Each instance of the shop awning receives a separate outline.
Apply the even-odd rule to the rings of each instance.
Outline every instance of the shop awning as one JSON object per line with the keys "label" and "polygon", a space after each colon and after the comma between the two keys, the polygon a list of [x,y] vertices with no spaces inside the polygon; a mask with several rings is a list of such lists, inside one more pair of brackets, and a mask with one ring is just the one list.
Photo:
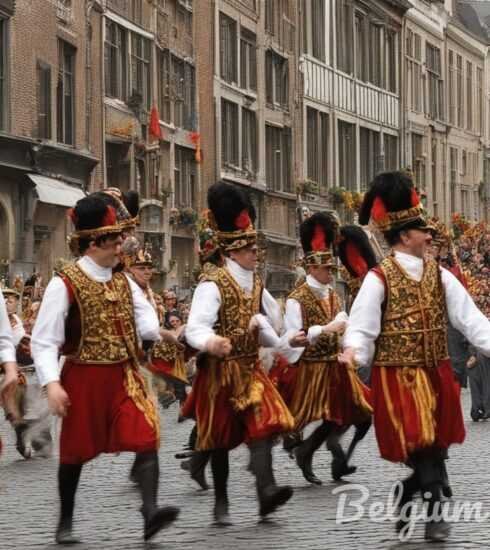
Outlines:
{"label": "shop awning", "polygon": [[44,203],[58,206],[69,207],[75,206],[76,202],[85,196],[85,194],[81,188],[70,185],[57,179],[36,174],[29,174],[28,177],[35,185],[39,201]]}

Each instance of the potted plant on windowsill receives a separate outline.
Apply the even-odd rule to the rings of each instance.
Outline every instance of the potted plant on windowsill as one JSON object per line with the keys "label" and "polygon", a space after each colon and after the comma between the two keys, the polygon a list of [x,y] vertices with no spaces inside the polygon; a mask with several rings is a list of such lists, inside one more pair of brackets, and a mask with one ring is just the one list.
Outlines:
{"label": "potted plant on windowsill", "polygon": [[297,195],[301,196],[304,195],[319,195],[319,186],[317,182],[310,180],[305,180],[297,183],[296,189]]}

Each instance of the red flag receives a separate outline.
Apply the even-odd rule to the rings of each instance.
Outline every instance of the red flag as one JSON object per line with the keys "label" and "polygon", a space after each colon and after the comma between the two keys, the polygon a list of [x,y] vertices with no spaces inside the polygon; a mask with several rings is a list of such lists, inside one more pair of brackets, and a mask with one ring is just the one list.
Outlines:
{"label": "red flag", "polygon": [[156,140],[162,139],[162,133],[160,125],[160,119],[158,109],[155,104],[151,111],[150,117],[150,121],[149,130],[150,138],[154,138]]}
{"label": "red flag", "polygon": [[195,145],[196,148],[195,153],[195,160],[199,165],[202,161],[201,138],[200,133],[196,132],[190,132],[189,136],[190,140],[191,143]]}

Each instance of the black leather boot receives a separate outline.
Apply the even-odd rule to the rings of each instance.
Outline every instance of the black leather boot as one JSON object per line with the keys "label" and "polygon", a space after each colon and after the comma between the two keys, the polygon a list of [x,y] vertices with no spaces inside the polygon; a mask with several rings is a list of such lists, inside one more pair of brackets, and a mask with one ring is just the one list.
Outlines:
{"label": "black leather boot", "polygon": [[250,469],[256,478],[256,485],[259,502],[259,514],[263,518],[275,511],[280,506],[286,503],[291,497],[293,493],[293,489],[289,486],[277,486],[274,477],[272,466],[272,442],[267,440],[255,441],[249,444],[250,454]]}
{"label": "black leather boot", "polygon": [[344,476],[354,473],[357,469],[356,467],[348,465],[348,458],[340,443],[340,437],[347,431],[348,427],[336,427],[328,438],[326,443],[327,449],[331,452],[332,456],[331,471],[332,479],[336,481],[340,480]]}
{"label": "black leather boot", "polygon": [[216,449],[211,452],[211,465],[213,477],[215,496],[214,515],[215,525],[220,526],[228,526],[232,524],[229,514],[229,507],[227,491],[227,486],[229,471],[229,461],[228,450],[224,449]]}
{"label": "black leather boot", "polygon": [[412,501],[414,496],[420,488],[419,482],[416,474],[414,472],[413,474],[401,482],[401,494],[396,493],[396,497],[400,499],[398,505],[399,518],[396,523],[396,530],[398,534],[401,531],[410,523],[410,517],[413,509],[409,505]]}
{"label": "black leather boot", "polygon": [[208,463],[211,455],[211,451],[194,451],[193,455],[189,459],[189,460],[181,463],[182,469],[188,470],[192,479],[200,486],[202,490],[208,490],[209,486],[206,480],[205,471],[206,466]]}
{"label": "black leather boot", "polygon": [[146,453],[138,453],[139,460],[136,468],[135,475],[141,494],[143,503],[141,510],[144,518],[144,540],[149,540],[161,530],[175,521],[179,514],[179,509],[172,506],[162,507],[158,507],[157,502],[157,497],[159,478],[159,471],[158,456],[156,452],[150,452]]}
{"label": "black leather boot", "polygon": [[81,541],[73,536],[73,515],[76,491],[77,489],[82,467],[82,465],[60,464],[58,471],[58,487],[61,505],[60,517],[56,531],[55,538],[57,544],[66,545],[71,545],[79,543]]}
{"label": "black leather boot", "polygon": [[450,534],[450,524],[445,521],[441,516],[442,512],[441,505],[441,487],[439,483],[423,488],[423,498],[428,504],[427,510],[428,512],[428,519],[425,525],[425,539],[431,541],[437,542],[446,540]]}
{"label": "black leather boot", "polygon": [[313,431],[303,442],[300,446],[296,447],[295,452],[296,461],[298,466],[301,470],[305,479],[312,484],[321,485],[322,481],[313,473],[312,466],[313,453],[318,449],[327,438],[331,432],[334,425],[325,421]]}

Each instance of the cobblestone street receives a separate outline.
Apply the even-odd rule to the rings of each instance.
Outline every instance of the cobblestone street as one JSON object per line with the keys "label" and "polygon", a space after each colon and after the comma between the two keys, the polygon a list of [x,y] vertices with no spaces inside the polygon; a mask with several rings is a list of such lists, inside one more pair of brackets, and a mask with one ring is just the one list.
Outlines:
{"label": "cobblestone street", "polygon": [[[279,447],[275,447],[275,466],[279,483],[291,483],[295,489],[293,500],[275,515],[274,521],[258,524],[253,479],[246,469],[248,451],[243,447],[233,453],[230,480],[231,515],[235,525],[228,528],[216,528],[211,525],[212,492],[199,492],[174,458],[174,453],[180,450],[192,426],[191,422],[177,423],[177,409],[175,405],[163,412],[164,440],[160,453],[162,475],[160,502],[176,504],[182,508],[179,521],[154,539],[148,548],[209,549],[214,548],[239,550],[247,548],[274,549],[331,549],[426,548],[422,527],[418,527],[410,543],[400,543],[395,535],[393,523],[372,523],[365,517],[353,523],[337,525],[335,521],[338,496],[331,493],[339,484],[330,481],[330,457],[324,449],[318,452],[315,472],[326,482],[320,487],[308,486],[295,465]],[[26,462],[17,455],[9,426],[2,421],[0,431],[6,447],[0,463],[0,550],[42,548],[54,548],[53,535],[58,509],[56,490],[56,459],[34,459]],[[141,537],[142,524],[138,496],[128,479],[132,455],[100,457],[84,468],[76,508],[76,531],[84,541],[78,549],[136,549],[145,547]],[[490,478],[488,474],[488,452],[490,441],[490,426],[488,422],[474,423],[469,420],[469,391],[464,389],[463,399],[467,424],[467,440],[463,447],[453,447],[448,467],[456,499],[482,502],[484,511],[490,512]],[[385,502],[392,483],[406,474],[403,467],[383,462],[379,459],[373,433],[370,433],[358,450],[354,461],[359,471],[349,479],[349,483],[365,483],[371,492],[369,501],[378,500]],[[450,540],[444,544],[429,545],[436,548],[488,548],[488,523],[462,522],[453,527]]]}

